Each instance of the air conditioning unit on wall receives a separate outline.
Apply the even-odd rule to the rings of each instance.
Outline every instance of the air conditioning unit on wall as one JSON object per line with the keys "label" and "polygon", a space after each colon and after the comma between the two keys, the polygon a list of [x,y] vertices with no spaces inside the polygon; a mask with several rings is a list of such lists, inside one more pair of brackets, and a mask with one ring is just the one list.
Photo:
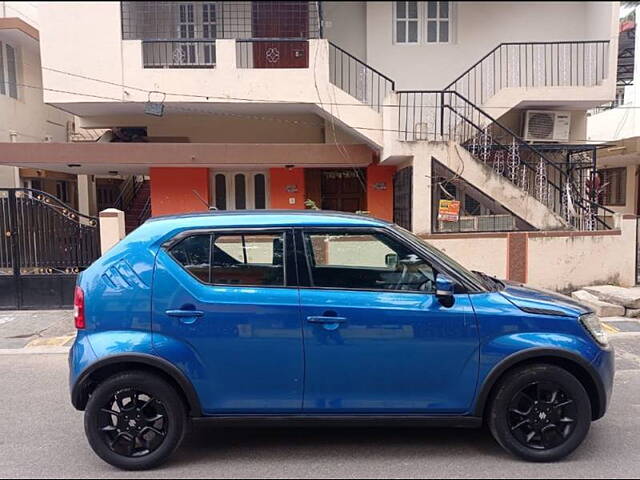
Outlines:
{"label": "air conditioning unit on wall", "polygon": [[570,112],[560,111],[532,110],[526,111],[524,130],[524,140],[532,142],[566,142],[569,140],[571,117]]}

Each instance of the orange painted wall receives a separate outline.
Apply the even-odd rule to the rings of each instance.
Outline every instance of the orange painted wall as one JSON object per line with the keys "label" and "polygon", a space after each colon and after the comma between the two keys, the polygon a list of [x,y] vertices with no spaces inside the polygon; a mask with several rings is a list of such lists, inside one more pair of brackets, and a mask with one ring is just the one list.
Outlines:
{"label": "orange painted wall", "polygon": [[[367,209],[370,213],[374,217],[389,221],[393,221],[393,176],[397,167],[370,165],[367,168]],[[374,184],[384,183],[387,189],[381,190],[375,189]]]}
{"label": "orange painted wall", "polygon": [[209,202],[209,168],[158,167],[151,167],[150,171],[151,207],[153,216],[169,214],[184,213],[208,210],[204,203],[193,193],[195,189],[205,202]]}
{"label": "orange painted wall", "polygon": [[[271,168],[269,171],[270,197],[270,208],[275,209],[304,209],[305,193],[305,184],[304,169],[300,168],[294,168],[290,170],[285,168]],[[298,191],[294,193],[287,192],[287,185],[295,185]],[[290,198],[296,199],[294,204],[289,203]]]}

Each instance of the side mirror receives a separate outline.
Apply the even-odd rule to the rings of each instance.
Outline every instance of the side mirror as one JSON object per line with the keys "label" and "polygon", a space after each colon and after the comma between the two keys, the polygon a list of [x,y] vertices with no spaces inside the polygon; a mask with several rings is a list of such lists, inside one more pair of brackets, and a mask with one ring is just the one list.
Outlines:
{"label": "side mirror", "polygon": [[394,253],[389,253],[385,255],[385,261],[386,267],[394,269],[397,267],[398,263],[398,255]]}
{"label": "side mirror", "polygon": [[442,305],[446,307],[451,307],[454,302],[454,296],[455,284],[451,278],[444,274],[438,273],[436,277],[436,296]]}

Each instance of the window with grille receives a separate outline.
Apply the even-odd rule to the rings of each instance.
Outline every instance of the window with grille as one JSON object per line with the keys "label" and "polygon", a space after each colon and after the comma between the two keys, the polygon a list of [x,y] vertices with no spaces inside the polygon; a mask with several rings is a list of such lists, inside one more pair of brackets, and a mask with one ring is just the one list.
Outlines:
{"label": "window with grille", "polygon": [[395,42],[401,44],[417,44],[419,41],[419,27],[418,2],[403,1],[395,3]]}
{"label": "window with grille", "polygon": [[603,169],[598,172],[601,180],[600,204],[612,206],[624,206],[626,203],[626,167],[617,168]]}
{"label": "window with grille", "polygon": [[4,46],[2,42],[0,42],[0,94],[5,95],[6,93],[5,77],[4,70],[4,56],[3,54]]}
{"label": "window with grille", "polygon": [[0,94],[4,95],[8,95],[14,99],[18,99],[17,58],[17,53],[15,48],[8,44],[0,42]]}
{"label": "window with grille", "polygon": [[451,2],[441,1],[428,1],[426,7],[426,39],[427,43],[449,43],[451,36]]}

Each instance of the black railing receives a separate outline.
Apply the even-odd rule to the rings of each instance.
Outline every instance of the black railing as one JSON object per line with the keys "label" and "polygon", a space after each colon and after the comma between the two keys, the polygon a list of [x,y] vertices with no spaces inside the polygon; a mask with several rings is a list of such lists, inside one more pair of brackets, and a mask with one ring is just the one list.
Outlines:
{"label": "black railing", "polygon": [[216,46],[215,41],[209,40],[181,40],[177,41],[169,40],[144,40],[142,43],[143,67],[146,68],[214,68],[216,63]]}
{"label": "black railing", "polygon": [[145,1],[122,1],[121,6],[121,32],[123,40],[175,40],[192,39],[199,40],[234,39],[272,36],[289,37],[321,38],[321,10],[317,1],[263,2],[241,2],[225,1],[221,2]]}
{"label": "black railing", "polygon": [[457,92],[441,92],[440,138],[453,140],[465,147],[474,158],[504,177],[545,205],[572,227],[583,230],[609,229],[614,212],[596,203],[596,192],[589,189],[595,174],[595,163],[590,159],[565,163],[550,158],[543,148],[528,143]]}
{"label": "black railing", "polygon": [[595,40],[593,41],[570,41],[501,43],[464,72],[444,89],[456,91],[474,103],[481,105],[503,88],[520,87],[587,86],[594,86],[599,84],[608,76],[609,40]]}
{"label": "black railing", "polygon": [[144,184],[144,176],[140,175],[133,175],[123,182],[120,188],[120,192],[112,207],[124,211],[128,210],[140,189]]}
{"label": "black railing", "polygon": [[252,38],[250,39],[240,39],[236,40],[236,68],[308,68],[309,64],[309,42],[304,38]]}
{"label": "black railing", "polygon": [[145,221],[151,217],[151,198],[149,197],[146,201],[144,205],[142,210],[137,218],[137,225],[142,225]]}
{"label": "black railing", "polygon": [[347,93],[376,110],[380,111],[386,96],[396,88],[393,80],[368,65],[336,45],[329,41],[329,58],[330,82]]}
{"label": "black railing", "polygon": [[16,274],[75,274],[87,267],[100,256],[100,244],[98,218],[85,215],[75,210],[47,192],[23,188],[0,189],[0,222],[4,229],[0,239],[0,269],[14,268]]}

